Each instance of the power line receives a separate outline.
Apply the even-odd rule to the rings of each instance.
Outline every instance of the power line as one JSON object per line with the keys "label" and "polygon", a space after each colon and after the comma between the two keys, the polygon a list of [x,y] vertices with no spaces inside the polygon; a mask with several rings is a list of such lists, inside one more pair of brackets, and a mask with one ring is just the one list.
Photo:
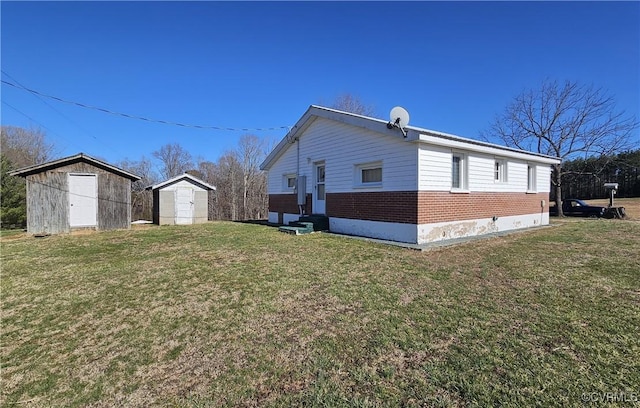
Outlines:
{"label": "power line", "polygon": [[[45,94],[35,90],[10,82],[1,79],[2,83],[31,93],[37,95],[55,100],[61,102],[89,109],[100,111],[109,114],[143,121],[163,124],[188,128],[205,129],[232,131],[259,131],[288,130],[290,126],[284,126],[260,128],[239,128],[223,127],[203,125],[198,125],[155,119],[114,111],[108,109],[68,100],[56,96]],[[3,70],[2,72],[6,74]]]}
{"label": "power line", "polygon": [[[90,136],[97,141],[101,142],[111,150],[117,153],[119,153],[110,146],[105,144],[94,135],[90,132],[85,129],[76,122],[47,102],[37,94],[32,93],[32,95],[61,116],[78,127],[81,130]],[[22,88],[26,89],[25,85],[24,85],[14,77],[5,71],[1,70],[2,73],[7,76],[11,79]]]}
{"label": "power line", "polygon": [[37,124],[43,128],[55,134],[52,130],[47,127],[30,116],[21,111],[8,103],[6,101],[2,100],[2,104],[3,104],[12,109],[23,116]]}

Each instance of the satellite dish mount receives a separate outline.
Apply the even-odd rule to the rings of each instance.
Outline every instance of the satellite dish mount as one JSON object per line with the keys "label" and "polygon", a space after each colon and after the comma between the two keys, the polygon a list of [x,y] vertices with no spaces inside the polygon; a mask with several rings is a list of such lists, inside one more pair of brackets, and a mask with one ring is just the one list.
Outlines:
{"label": "satellite dish mount", "polygon": [[403,108],[399,106],[395,106],[397,107],[392,108],[390,114],[390,120],[387,124],[387,129],[399,128],[405,138],[407,137],[407,133],[404,128],[408,125],[409,121],[409,115],[407,111]]}

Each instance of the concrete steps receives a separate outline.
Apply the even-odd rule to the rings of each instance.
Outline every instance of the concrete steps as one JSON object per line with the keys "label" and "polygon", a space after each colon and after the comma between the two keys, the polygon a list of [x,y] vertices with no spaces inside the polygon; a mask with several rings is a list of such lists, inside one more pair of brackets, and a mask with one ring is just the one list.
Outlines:
{"label": "concrete steps", "polygon": [[301,216],[298,221],[289,222],[289,226],[283,226],[279,227],[279,231],[295,235],[299,235],[311,233],[315,231],[329,231],[329,218],[323,215],[309,215],[307,216]]}
{"label": "concrete steps", "polygon": [[299,222],[291,221],[288,226],[283,226],[279,227],[279,231],[294,235],[298,235],[307,234],[314,232],[314,227],[313,223],[309,222]]}

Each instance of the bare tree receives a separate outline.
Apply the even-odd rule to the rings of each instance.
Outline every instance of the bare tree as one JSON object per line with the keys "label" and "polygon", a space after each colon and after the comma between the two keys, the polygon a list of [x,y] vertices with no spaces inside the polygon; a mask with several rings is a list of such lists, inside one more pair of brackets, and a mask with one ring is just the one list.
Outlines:
{"label": "bare tree", "polygon": [[28,166],[43,163],[52,159],[56,149],[53,143],[47,141],[45,133],[36,127],[27,129],[11,126],[2,126],[0,130],[0,159],[1,163],[0,180],[0,222],[3,226],[10,225],[22,226],[26,224],[26,183],[24,178],[9,175],[9,171]]}
{"label": "bare tree", "polygon": [[[634,132],[638,127],[638,120],[632,116],[625,116],[625,111],[617,111],[614,99],[600,88],[578,84],[577,82],[565,81],[562,85],[556,81],[544,81],[540,89],[524,91],[509,104],[503,113],[495,118],[488,130],[480,134],[486,141],[495,136],[508,146],[558,157],[563,161],[580,156],[609,155],[627,148]],[[553,166],[552,182],[558,213],[562,217],[562,187],[563,169],[562,163]]]}
{"label": "bare tree", "polygon": [[254,135],[245,135],[240,138],[237,154],[242,173],[242,197],[243,219],[250,219],[261,218],[262,212],[259,204],[263,201],[261,195],[267,194],[265,190],[261,189],[261,179],[266,177],[264,173],[258,168],[265,156],[264,141]]}
{"label": "bare tree", "polygon": [[214,163],[203,159],[199,159],[197,168],[189,173],[216,187],[216,190],[209,191],[208,210],[208,220],[223,219],[218,202],[219,193],[218,192],[219,187],[217,186],[218,180],[216,179],[217,169],[217,165]]}
{"label": "bare tree", "polygon": [[158,150],[152,153],[155,158],[161,161],[163,166],[162,175],[165,179],[168,179],[179,175],[192,168],[193,168],[192,158],[191,154],[175,142],[174,144],[168,144],[163,146]]}
{"label": "bare tree", "polygon": [[132,161],[128,159],[123,160],[117,165],[123,169],[141,177],[141,179],[132,183],[132,218],[136,220],[142,219],[147,220],[152,220],[152,210],[153,202],[152,191],[146,189],[147,187],[159,182],[159,176],[153,168],[152,162],[147,158],[143,156],[139,161]]}
{"label": "bare tree", "polygon": [[11,126],[1,126],[0,151],[9,161],[14,168],[19,168],[32,165],[44,163],[52,159],[56,149],[53,143],[46,140],[46,135],[40,128],[31,128],[27,129]]}
{"label": "bare tree", "polygon": [[375,116],[375,107],[371,105],[366,104],[358,97],[348,93],[338,95],[334,101],[331,106],[332,108],[348,112],[365,116]]}
{"label": "bare tree", "polygon": [[217,191],[218,201],[223,219],[238,220],[243,218],[240,213],[242,192],[242,169],[236,151],[228,151],[218,160],[216,177],[217,181]]}

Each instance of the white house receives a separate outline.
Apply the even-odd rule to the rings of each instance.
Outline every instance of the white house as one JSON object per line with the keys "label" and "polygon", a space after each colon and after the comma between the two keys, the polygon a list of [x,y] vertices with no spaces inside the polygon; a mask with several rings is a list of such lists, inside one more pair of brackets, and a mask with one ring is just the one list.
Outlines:
{"label": "white house", "polygon": [[217,188],[187,173],[184,174],[177,176],[152,186],[146,188],[152,190],[153,194],[153,223],[160,225],[191,224],[204,223],[208,221],[209,192]]}
{"label": "white house", "polygon": [[325,214],[329,219],[330,230],[334,232],[417,244],[549,224],[549,186],[551,164],[560,162],[558,158],[524,151],[411,126],[400,129],[387,127],[388,121],[358,115],[318,106],[311,106],[262,163],[261,168],[268,171],[269,222],[284,223],[296,220],[303,214]]}

